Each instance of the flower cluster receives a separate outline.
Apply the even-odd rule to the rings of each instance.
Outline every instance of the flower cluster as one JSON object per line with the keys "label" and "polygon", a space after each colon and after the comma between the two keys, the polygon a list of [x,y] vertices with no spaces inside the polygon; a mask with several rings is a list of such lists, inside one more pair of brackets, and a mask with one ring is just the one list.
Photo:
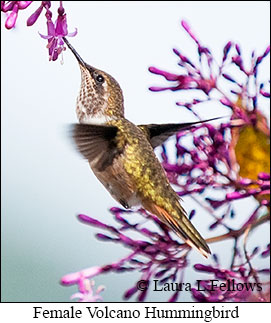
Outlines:
{"label": "flower cluster", "polygon": [[[49,60],[53,61],[57,60],[59,56],[65,49],[63,37],[74,37],[77,33],[77,28],[73,33],[68,33],[66,14],[61,0],[58,10],[58,16],[54,24],[52,20],[53,15],[51,9],[51,1],[42,1],[39,7],[35,11],[27,20],[27,26],[31,26],[37,21],[41,14],[44,9],[47,23],[47,29],[48,35],[44,35],[40,34],[41,38],[48,40],[47,47],[49,51]],[[34,1],[1,1],[1,11],[7,13],[8,13],[5,25],[8,30],[15,27],[16,22],[18,14],[18,11],[26,8]]]}
{"label": "flower cluster", "polygon": [[[114,207],[110,210],[119,226],[114,227],[103,223],[86,215],[80,214],[78,219],[84,223],[107,231],[111,234],[97,233],[97,238],[104,241],[109,241],[121,244],[131,250],[129,254],[117,262],[99,267],[98,266],[89,268],[76,273],[69,274],[61,278],[61,283],[65,285],[79,284],[82,278],[92,278],[102,273],[115,272],[139,271],[143,273],[140,280],[143,280],[148,284],[153,276],[161,281],[159,282],[165,282],[169,280],[176,280],[182,283],[182,269],[187,266],[187,256],[190,250],[188,246],[174,239],[166,226],[160,220],[148,213],[143,208],[137,211],[142,217],[142,223],[131,224],[127,218],[133,212]],[[139,290],[134,285],[124,293],[125,299],[129,299],[132,295],[137,294],[137,300],[142,301],[146,298],[148,290]],[[142,240],[134,239],[128,236],[132,231],[137,232],[142,238]],[[148,228],[149,221],[153,221],[156,225],[156,229],[152,230]],[[178,290],[171,298],[172,301],[178,297]]]}
{"label": "flower cluster", "polygon": [[[251,292],[256,290],[260,292],[257,301],[269,301],[265,297],[265,287],[261,283],[257,282],[251,282],[250,277],[251,275],[247,269],[241,265],[237,270],[232,270],[222,269],[218,266],[207,266],[200,264],[194,265],[195,270],[205,273],[211,274],[213,279],[205,280],[201,280],[199,284],[198,289],[194,288],[192,290],[192,294],[195,300],[202,302],[243,302],[248,300],[254,294]],[[267,269],[262,269],[257,272],[268,275],[271,272]],[[257,252],[256,248],[252,255],[253,257]]]}
{"label": "flower cluster", "polygon": [[[209,49],[202,45],[186,22],[182,20],[182,26],[196,44],[198,53],[199,62],[195,63],[175,48],[174,53],[179,57],[182,74],[170,73],[154,67],[149,68],[150,72],[160,75],[173,84],[165,87],[151,87],[150,91],[183,91],[196,90],[201,92],[206,98],[195,98],[190,102],[177,102],[178,106],[186,108],[201,120],[194,108],[204,102],[213,100],[231,109],[232,115],[229,121],[216,126],[208,124],[202,124],[176,134],[176,157],[174,162],[169,162],[169,153],[166,145],[162,146],[161,158],[163,166],[171,183],[175,185],[179,196],[189,196],[210,214],[209,231],[211,236],[205,240],[210,244],[230,239],[234,242],[232,253],[229,253],[229,268],[223,268],[218,261],[218,256],[214,255],[209,265],[197,264],[193,268],[199,272],[205,272],[212,276],[200,283],[207,292],[202,292],[197,288],[192,288],[191,295],[197,301],[209,302],[234,301],[268,301],[270,289],[265,274],[270,272],[269,268],[255,268],[254,259],[265,258],[270,254],[270,243],[263,251],[257,246],[251,251],[246,247],[249,233],[270,220],[270,134],[267,119],[259,108],[259,102],[271,97],[267,88],[268,82],[259,82],[258,77],[259,66],[270,50],[269,45],[262,55],[258,56],[252,53],[249,67],[245,66],[243,56],[239,45],[229,41],[224,47],[221,61],[219,65]],[[190,248],[179,240],[168,228],[155,217],[141,209],[136,212],[142,217],[142,221],[130,223],[134,212],[112,207],[111,211],[117,224],[114,226],[103,223],[86,215],[79,215],[79,220],[94,227],[108,231],[109,235],[102,233],[97,234],[97,239],[118,243],[129,249],[128,255],[113,263],[102,266],[97,266],[64,276],[61,281],[63,285],[79,284],[82,277],[87,279],[104,273],[133,271],[141,273],[141,279],[148,284],[154,279],[158,279],[159,283],[172,282],[182,283],[185,271],[189,269],[189,260]],[[233,201],[249,197],[256,200],[257,206],[254,211],[245,218],[242,213],[242,224],[237,228],[231,226],[233,220],[237,218],[240,210],[235,210]],[[210,289],[212,278],[217,279],[226,284],[256,284],[260,289],[224,290],[218,288]],[[135,295],[139,301],[145,301],[148,289],[139,290],[136,281],[134,285],[124,293],[125,300]],[[227,72],[228,67],[237,69],[242,75],[238,80]],[[169,301],[176,301],[181,291],[177,290],[171,296]],[[131,231],[136,231],[143,238],[139,239],[131,238]],[[229,81],[230,88],[228,92],[220,85]],[[156,223],[156,230],[151,230],[148,225],[150,221]],[[224,230],[223,234],[213,234],[218,227]],[[189,216],[190,220],[196,215],[196,210],[192,210]],[[215,91],[217,95],[214,100],[212,95]]]}
{"label": "flower cluster", "polygon": [[1,11],[7,14],[7,18],[5,23],[5,27],[8,29],[10,29],[14,27],[16,23],[19,11],[27,8],[33,1],[1,1]]}

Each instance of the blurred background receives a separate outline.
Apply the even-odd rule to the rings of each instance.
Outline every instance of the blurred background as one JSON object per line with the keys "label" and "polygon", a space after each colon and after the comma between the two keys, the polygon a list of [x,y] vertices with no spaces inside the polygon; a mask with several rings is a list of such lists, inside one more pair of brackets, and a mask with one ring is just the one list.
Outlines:
{"label": "blurred background", "polygon": [[[76,287],[64,287],[59,284],[60,278],[65,274],[92,266],[110,263],[125,255],[128,251],[113,244],[96,241],[94,236],[95,230],[78,222],[76,214],[84,213],[108,223],[114,223],[107,208],[118,205],[91,172],[88,165],[74,150],[67,133],[67,125],[76,122],[75,104],[80,84],[80,73],[77,62],[69,51],[64,52],[64,63],[48,61],[47,42],[40,37],[38,33],[47,34],[44,12],[34,26],[26,28],[26,20],[39,5],[38,1],[25,10],[20,12],[15,29],[9,31],[4,28],[5,14],[1,15],[2,139],[2,230],[1,234],[2,244],[2,301],[69,301],[70,295],[77,291]],[[253,49],[260,55],[268,45],[270,25],[269,3],[265,1],[173,2],[100,2],[63,1],[70,33],[78,27],[78,36],[68,39],[86,62],[109,73],[117,79],[124,91],[126,116],[135,123],[151,123],[184,122],[192,120],[192,116],[188,111],[176,106],[175,102],[186,96],[180,92],[169,92],[153,93],[148,90],[149,86],[164,84],[162,79],[148,72],[148,66],[154,66],[173,72],[178,72],[177,57],[172,51],[173,46],[192,59],[197,60],[196,46],[181,27],[181,20],[186,19],[203,44],[210,48],[217,59],[221,60],[223,48],[227,41],[232,40],[239,43],[248,60]],[[106,285],[103,295],[104,301],[121,301],[123,293],[140,277],[134,273],[105,275],[95,278],[96,285]],[[230,115],[230,111],[214,103],[197,109],[202,118]],[[237,207],[248,214],[254,209],[256,204],[252,198],[236,203]],[[268,234],[268,228],[255,230],[252,237],[261,245],[261,237]],[[161,292],[152,292],[147,300],[163,301],[168,298]],[[260,68],[262,79],[267,80],[270,66],[267,59]],[[194,222],[203,236],[206,231],[206,224],[200,217],[196,217]],[[217,254],[223,246],[223,252],[232,246],[232,241],[211,246]],[[185,197],[184,205],[188,213],[196,207],[191,199]],[[188,271],[184,281],[193,283],[198,277],[194,271]],[[195,251],[190,258],[191,263],[205,262]],[[190,301],[190,295],[182,292],[180,301]],[[58,2],[54,1],[52,9],[55,20]]]}

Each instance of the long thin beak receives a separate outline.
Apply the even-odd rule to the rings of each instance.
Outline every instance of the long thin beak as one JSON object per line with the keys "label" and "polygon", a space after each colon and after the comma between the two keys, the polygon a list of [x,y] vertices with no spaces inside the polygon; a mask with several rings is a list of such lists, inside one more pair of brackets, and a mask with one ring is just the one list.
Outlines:
{"label": "long thin beak", "polygon": [[82,58],[80,56],[69,42],[64,36],[63,38],[64,42],[65,42],[74,55],[81,66],[86,68],[86,65]]}

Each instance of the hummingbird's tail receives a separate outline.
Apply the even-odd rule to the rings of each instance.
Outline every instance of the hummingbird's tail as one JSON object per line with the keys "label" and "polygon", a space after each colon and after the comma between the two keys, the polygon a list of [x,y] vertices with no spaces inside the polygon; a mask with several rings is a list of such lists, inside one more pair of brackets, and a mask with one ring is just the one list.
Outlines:
{"label": "hummingbird's tail", "polygon": [[161,221],[168,225],[174,232],[184,240],[186,244],[193,248],[196,248],[204,257],[208,258],[211,252],[207,244],[204,239],[199,233],[186,216],[184,211],[179,204],[178,211],[178,217],[170,215],[166,210],[154,204],[150,205],[145,204],[145,208],[159,217]]}

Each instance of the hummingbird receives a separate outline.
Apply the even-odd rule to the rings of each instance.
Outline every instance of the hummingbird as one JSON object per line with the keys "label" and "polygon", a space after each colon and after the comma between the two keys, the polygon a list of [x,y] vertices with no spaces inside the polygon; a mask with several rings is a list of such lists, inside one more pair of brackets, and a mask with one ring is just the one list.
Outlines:
{"label": "hummingbird", "polygon": [[67,45],[78,61],[81,72],[81,84],[76,106],[76,112],[79,123],[72,125],[72,135],[77,149],[88,162],[92,170],[98,179],[105,187],[116,201],[120,203],[124,208],[142,207],[157,217],[178,235],[189,247],[197,249],[206,259],[211,252],[206,242],[187,217],[186,213],[180,202],[180,198],[171,186],[164,170],[154,152],[154,148],[160,145],[173,134],[182,129],[188,129],[199,123],[216,119],[177,124],[158,124],[136,125],[125,118],[123,94],[120,85],[111,75],[86,63],[67,40],[63,38]]}

